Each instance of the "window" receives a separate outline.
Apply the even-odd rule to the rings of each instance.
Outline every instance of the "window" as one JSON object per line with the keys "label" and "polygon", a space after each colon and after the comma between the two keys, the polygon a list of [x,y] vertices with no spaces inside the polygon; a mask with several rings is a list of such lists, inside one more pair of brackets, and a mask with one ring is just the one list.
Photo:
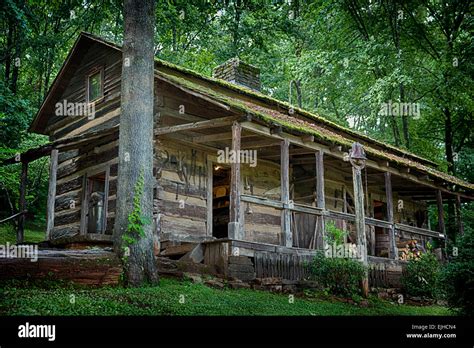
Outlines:
{"label": "window", "polygon": [[103,96],[103,69],[99,69],[101,70],[96,70],[92,73],[88,75],[87,82],[87,102],[91,102],[95,101]]}

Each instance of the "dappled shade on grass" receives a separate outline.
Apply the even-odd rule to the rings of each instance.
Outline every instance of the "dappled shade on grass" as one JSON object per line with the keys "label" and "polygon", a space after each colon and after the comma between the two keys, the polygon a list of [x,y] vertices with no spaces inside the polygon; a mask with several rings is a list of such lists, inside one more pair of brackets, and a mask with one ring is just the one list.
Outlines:
{"label": "dappled shade on grass", "polygon": [[329,300],[295,298],[292,304],[288,295],[245,289],[214,289],[201,284],[194,284],[188,281],[180,281],[163,277],[159,286],[134,288],[110,287],[88,289],[69,286],[59,286],[53,283],[48,287],[39,287],[32,285],[25,287],[11,284],[0,286],[0,292],[3,292],[3,301],[0,301],[0,315],[227,315],[316,315],[320,316],[337,315],[450,315],[448,309],[439,306],[419,307],[395,304],[371,298],[367,307]]}

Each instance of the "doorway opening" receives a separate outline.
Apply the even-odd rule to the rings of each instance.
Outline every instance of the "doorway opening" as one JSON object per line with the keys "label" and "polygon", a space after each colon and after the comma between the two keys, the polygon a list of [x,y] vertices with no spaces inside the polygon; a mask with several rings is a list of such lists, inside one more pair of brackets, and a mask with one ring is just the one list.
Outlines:
{"label": "doorway opening", "polygon": [[87,178],[87,213],[86,217],[87,221],[87,233],[104,233],[106,228],[106,212],[107,206],[106,202],[107,172],[102,172]]}
{"label": "doorway opening", "polygon": [[213,192],[212,207],[212,233],[214,237],[219,238],[228,238],[229,209],[230,201],[230,179],[231,175],[230,168],[219,164],[213,166],[213,182],[212,188]]}
{"label": "doorway opening", "polygon": [[[387,230],[383,228],[375,226],[375,256],[388,257],[389,253],[389,235]],[[374,200],[373,202],[374,218],[380,220],[386,220],[387,216],[387,205],[385,202]]]}

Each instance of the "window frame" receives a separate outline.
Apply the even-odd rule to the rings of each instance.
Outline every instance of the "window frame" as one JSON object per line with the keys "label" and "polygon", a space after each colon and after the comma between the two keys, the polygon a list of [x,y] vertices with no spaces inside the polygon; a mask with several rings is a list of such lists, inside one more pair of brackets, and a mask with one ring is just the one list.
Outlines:
{"label": "window frame", "polygon": [[[86,74],[85,79],[86,102],[89,103],[96,103],[101,101],[104,97],[104,66],[97,66],[92,69]],[[100,75],[100,91],[99,96],[92,100],[89,99],[90,95],[90,84],[89,82],[91,77],[97,74],[98,72]]]}

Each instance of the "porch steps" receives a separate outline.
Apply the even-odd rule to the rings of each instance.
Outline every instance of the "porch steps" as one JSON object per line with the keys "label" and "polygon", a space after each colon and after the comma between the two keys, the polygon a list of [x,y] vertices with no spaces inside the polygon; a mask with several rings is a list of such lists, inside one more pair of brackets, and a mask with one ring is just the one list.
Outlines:
{"label": "porch steps", "polygon": [[196,243],[186,243],[174,244],[176,245],[166,243],[164,247],[162,243],[162,249],[163,249],[160,254],[161,256],[174,257],[179,256],[183,256],[194,249],[196,245]]}

